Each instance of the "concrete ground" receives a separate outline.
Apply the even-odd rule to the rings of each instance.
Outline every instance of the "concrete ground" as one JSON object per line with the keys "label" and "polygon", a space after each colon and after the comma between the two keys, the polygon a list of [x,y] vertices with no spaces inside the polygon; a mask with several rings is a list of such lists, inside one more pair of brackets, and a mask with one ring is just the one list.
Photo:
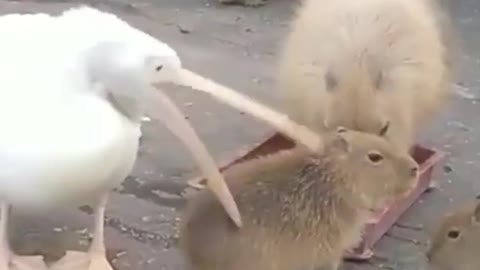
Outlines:
{"label": "concrete ground", "polygon": [[[115,13],[140,28],[156,36],[176,48],[187,67],[256,98],[272,106],[278,106],[278,96],[272,83],[279,40],[284,36],[288,19],[297,2],[292,0],[271,0],[267,6],[259,8],[221,6],[214,0],[98,0],[89,0],[84,2]],[[464,51],[461,55],[463,66],[459,80],[459,95],[447,112],[438,118],[433,126],[420,135],[421,142],[447,152],[447,159],[437,167],[434,177],[439,182],[440,188],[424,195],[415,205],[405,213],[398,224],[376,246],[376,256],[367,264],[345,264],[344,269],[423,269],[422,253],[427,234],[440,215],[460,204],[472,199],[480,190],[480,180],[475,176],[480,174],[480,142],[477,138],[480,131],[479,115],[480,67],[480,3],[476,0],[456,0],[453,4],[454,19],[459,30]],[[117,269],[184,269],[184,264],[176,246],[178,235],[176,228],[178,210],[183,206],[187,179],[198,174],[197,169],[183,146],[157,123],[149,122],[144,125],[145,134],[135,170],[120,189],[112,196],[108,211],[106,240],[110,257]],[[185,89],[171,88],[168,92],[182,108],[217,161],[233,159],[241,148],[261,140],[270,129],[247,115],[218,103],[206,96]],[[14,213],[11,240],[16,251],[25,254],[44,254],[50,261],[59,258],[65,249],[85,249],[91,236],[86,229],[94,221],[87,206],[80,209],[59,209],[45,216]],[[71,1],[0,1],[0,13],[42,11],[55,13],[76,4]],[[420,225],[421,229],[407,229],[405,225]]]}

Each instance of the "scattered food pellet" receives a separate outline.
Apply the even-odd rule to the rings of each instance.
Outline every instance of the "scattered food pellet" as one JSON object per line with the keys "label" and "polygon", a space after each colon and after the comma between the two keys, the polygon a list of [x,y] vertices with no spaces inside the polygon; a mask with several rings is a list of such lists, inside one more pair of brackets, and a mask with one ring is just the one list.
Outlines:
{"label": "scattered food pellet", "polygon": [[86,234],[88,230],[86,229],[88,228],[83,228],[85,229],[76,230],[75,233],[80,234]]}
{"label": "scattered food pellet", "polygon": [[119,258],[126,255],[127,253],[127,251],[121,251],[116,254],[116,258]]}
{"label": "scattered food pellet", "polygon": [[149,222],[153,219],[149,216],[144,216],[140,219],[142,219],[142,222]]}

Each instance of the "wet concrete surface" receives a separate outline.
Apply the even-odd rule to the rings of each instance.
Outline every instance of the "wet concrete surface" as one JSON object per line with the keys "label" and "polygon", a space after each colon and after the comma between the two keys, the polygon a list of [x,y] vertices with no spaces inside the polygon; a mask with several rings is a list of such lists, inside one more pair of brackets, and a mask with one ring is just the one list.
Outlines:
{"label": "wet concrete surface", "polygon": [[[274,83],[275,58],[279,42],[285,33],[288,20],[298,2],[287,0],[270,0],[267,6],[259,8],[246,8],[234,6],[221,6],[214,0],[165,0],[159,1],[92,0],[81,2],[112,12],[175,47],[187,67],[241,91],[274,107],[280,106]],[[458,82],[460,94],[445,113],[438,117],[433,125],[421,133],[418,140],[423,144],[440,149],[448,154],[444,163],[438,165],[434,177],[440,187],[423,195],[419,201],[403,215],[400,221],[376,246],[376,256],[370,262],[361,264],[346,263],[343,269],[424,269],[423,251],[427,235],[441,214],[473,198],[480,190],[480,167],[479,116],[480,80],[480,3],[476,0],[457,0],[451,6],[464,50],[461,55],[462,68]],[[186,180],[199,174],[186,149],[158,123],[146,122],[138,161],[132,174],[112,196],[108,209],[106,239],[109,255],[117,269],[185,269],[184,262],[176,247],[178,214],[185,202]],[[215,101],[205,95],[185,89],[172,87],[167,90],[187,116],[217,162],[234,158],[241,149],[262,139],[271,130],[262,123]],[[88,206],[80,209],[59,209],[47,214],[13,213],[11,239],[14,249],[21,254],[44,254],[48,260],[55,260],[62,256],[65,249],[85,250],[90,240],[89,228],[94,221]],[[57,13],[76,4],[72,1],[0,1],[0,13],[19,12],[42,12]],[[413,225],[418,229],[407,228]]]}

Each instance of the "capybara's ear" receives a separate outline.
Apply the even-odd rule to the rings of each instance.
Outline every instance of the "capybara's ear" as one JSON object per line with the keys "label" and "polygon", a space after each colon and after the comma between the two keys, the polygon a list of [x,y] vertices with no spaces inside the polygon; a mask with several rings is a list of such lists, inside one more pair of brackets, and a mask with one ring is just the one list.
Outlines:
{"label": "capybara's ear", "polygon": [[335,134],[334,138],[331,144],[334,149],[347,153],[351,151],[351,147],[349,139],[349,136],[346,136],[346,129],[342,131],[339,132],[337,128],[337,134]]}

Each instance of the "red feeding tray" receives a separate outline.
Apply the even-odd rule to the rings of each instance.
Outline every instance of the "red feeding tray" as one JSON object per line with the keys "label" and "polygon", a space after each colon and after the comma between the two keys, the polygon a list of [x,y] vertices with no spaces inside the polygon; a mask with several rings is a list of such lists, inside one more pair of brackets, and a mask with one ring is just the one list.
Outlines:
{"label": "red feeding tray", "polygon": [[[373,253],[372,249],[375,244],[390,228],[399,218],[419,197],[423,193],[429,188],[433,170],[436,164],[444,158],[444,153],[437,150],[425,148],[415,144],[412,156],[420,166],[420,174],[416,188],[410,194],[390,205],[387,205],[382,213],[378,213],[377,218],[366,226],[362,240],[357,247],[346,253],[345,259],[354,260],[366,260],[372,257]],[[238,158],[226,163],[219,168],[221,172],[235,164],[261,156],[274,153],[280,150],[289,149],[294,147],[294,142],[288,138],[279,133],[274,133],[269,135],[266,139],[255,145],[252,148],[240,153]]]}

